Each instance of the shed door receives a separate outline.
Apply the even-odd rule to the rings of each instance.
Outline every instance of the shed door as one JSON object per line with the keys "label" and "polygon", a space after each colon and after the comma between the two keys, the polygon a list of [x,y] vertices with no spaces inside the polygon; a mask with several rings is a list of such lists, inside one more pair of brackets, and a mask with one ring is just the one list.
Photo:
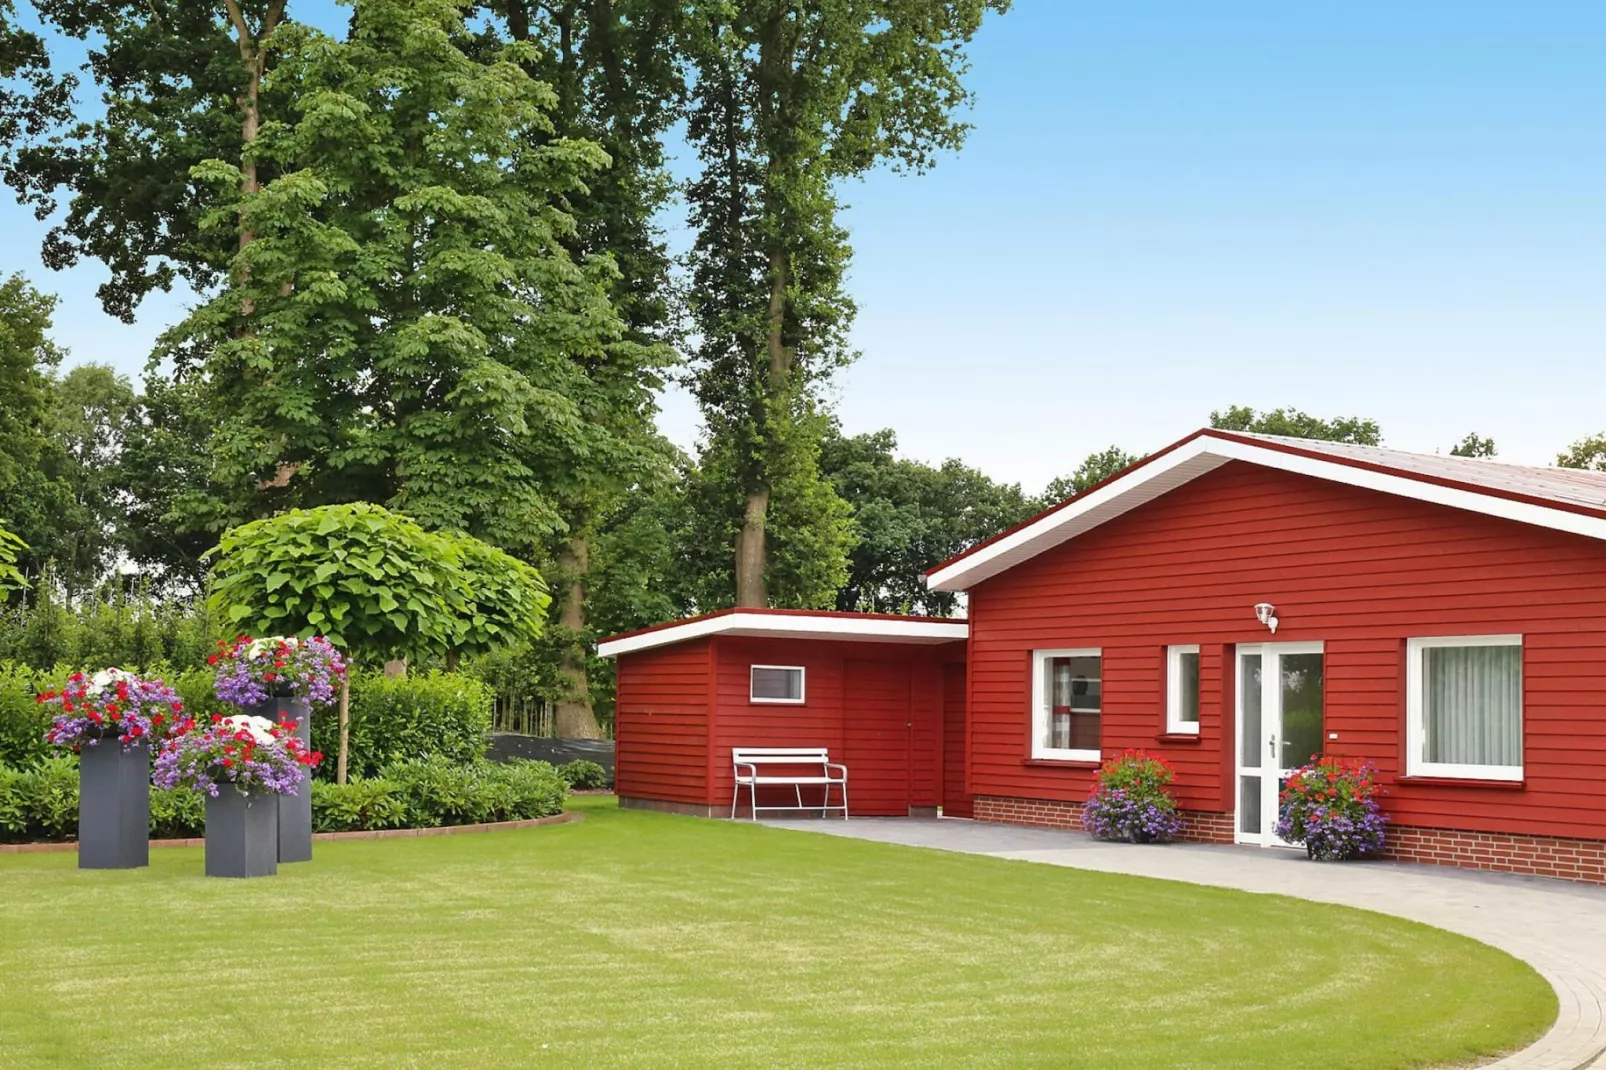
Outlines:
{"label": "shed door", "polygon": [[905,661],[847,660],[844,665],[843,697],[845,762],[849,770],[849,807],[851,816],[908,815],[911,800],[911,738],[910,667]]}

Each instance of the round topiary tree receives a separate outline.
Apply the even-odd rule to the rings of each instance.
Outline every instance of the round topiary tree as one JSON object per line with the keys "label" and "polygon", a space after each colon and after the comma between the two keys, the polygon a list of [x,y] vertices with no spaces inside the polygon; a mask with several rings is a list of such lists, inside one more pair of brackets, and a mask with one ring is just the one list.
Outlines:
{"label": "round topiary tree", "polygon": [[[540,634],[550,596],[536,569],[471,536],[426,531],[410,518],[371,504],[355,503],[297,510],[230,529],[210,553],[209,606],[232,626],[264,633],[325,636],[359,662],[443,654],[451,665],[459,652],[477,652]],[[345,783],[348,752],[349,693],[342,687],[336,780]]]}

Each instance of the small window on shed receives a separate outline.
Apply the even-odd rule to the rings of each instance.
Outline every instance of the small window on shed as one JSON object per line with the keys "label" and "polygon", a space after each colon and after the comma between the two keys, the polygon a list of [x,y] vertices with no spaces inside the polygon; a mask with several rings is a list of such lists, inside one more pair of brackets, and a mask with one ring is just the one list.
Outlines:
{"label": "small window on shed", "polygon": [[802,703],[804,699],[804,667],[752,665],[750,679],[750,700],[754,702],[775,703]]}

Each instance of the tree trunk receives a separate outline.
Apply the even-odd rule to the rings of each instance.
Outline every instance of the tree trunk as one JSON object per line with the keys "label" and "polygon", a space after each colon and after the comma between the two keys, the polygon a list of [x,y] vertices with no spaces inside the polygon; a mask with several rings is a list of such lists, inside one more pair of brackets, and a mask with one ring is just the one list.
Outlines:
{"label": "tree trunk", "polygon": [[344,785],[347,781],[349,746],[349,672],[342,676],[339,700],[338,735],[338,748],[336,778],[336,783]]}
{"label": "tree trunk", "polygon": [[750,608],[764,608],[768,603],[765,573],[767,560],[766,551],[766,519],[769,496],[768,490],[762,489],[747,492],[742,525],[737,534],[735,553],[736,606]]}
{"label": "tree trunk", "polygon": [[[237,101],[241,111],[241,152],[242,194],[249,196],[260,191],[259,174],[252,147],[259,134],[261,124],[260,107],[260,92],[267,56],[267,42],[282,20],[287,0],[271,0],[264,14],[260,30],[254,31],[250,28],[239,0],[226,0],[225,6],[236,37],[240,57],[246,73],[246,86]],[[241,225],[238,245],[243,251],[254,239],[254,234]],[[255,309],[251,297],[243,297],[241,304],[242,315],[249,317]],[[248,280],[242,277],[238,281],[242,283]]]}
{"label": "tree trunk", "polygon": [[559,625],[565,634],[559,670],[565,683],[565,692],[556,705],[554,729],[559,738],[602,739],[601,728],[595,716],[589,691],[586,651],[582,638],[586,627],[585,596],[585,578],[589,568],[589,545],[585,537],[577,536],[565,544],[559,555],[559,569],[566,581],[560,608]]}

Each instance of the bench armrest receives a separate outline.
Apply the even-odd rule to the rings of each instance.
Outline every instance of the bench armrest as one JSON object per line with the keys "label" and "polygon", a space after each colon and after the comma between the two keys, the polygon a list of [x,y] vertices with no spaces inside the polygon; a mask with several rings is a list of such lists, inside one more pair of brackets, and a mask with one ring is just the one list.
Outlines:
{"label": "bench armrest", "polygon": [[846,766],[840,763],[828,762],[824,763],[826,770],[839,770],[844,781],[847,779],[848,771]]}
{"label": "bench armrest", "polygon": [[740,777],[742,776],[757,777],[757,769],[756,764],[747,762],[733,762],[733,775]]}

